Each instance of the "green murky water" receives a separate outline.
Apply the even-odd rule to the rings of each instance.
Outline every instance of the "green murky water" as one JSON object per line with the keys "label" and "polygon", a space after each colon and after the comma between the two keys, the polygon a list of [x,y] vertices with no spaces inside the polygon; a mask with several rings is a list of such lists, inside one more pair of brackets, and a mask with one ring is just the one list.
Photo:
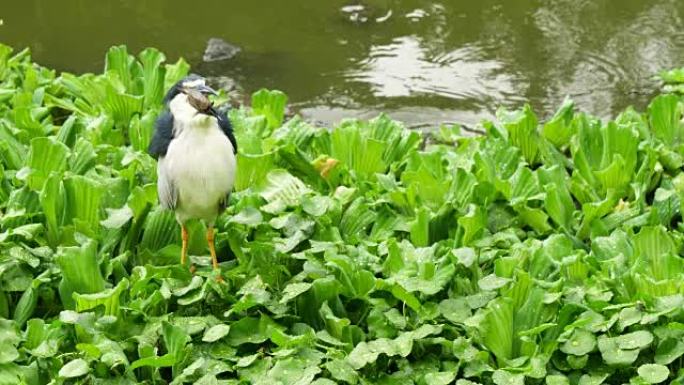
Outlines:
{"label": "green murky water", "polygon": [[[582,108],[600,116],[609,116],[631,104],[643,109],[657,86],[651,76],[661,69],[684,65],[684,0],[482,0],[476,1],[306,0],[294,1],[272,0],[235,1],[123,0],[96,3],[88,0],[4,0],[0,12],[0,41],[18,47],[30,46],[37,61],[60,70],[77,71],[101,71],[103,54],[110,45],[125,43],[134,51],[151,45],[165,51],[171,60],[182,55],[194,65],[196,71],[209,75],[231,77],[248,93],[262,86],[281,89],[289,94],[293,108],[311,119],[329,123],[348,116],[371,117],[382,110],[412,126],[431,126],[443,122],[462,122],[470,124],[492,116],[499,106],[517,107],[528,100],[543,117],[551,114],[567,94]],[[242,48],[235,58],[204,64],[202,57],[208,38],[217,37]]]}

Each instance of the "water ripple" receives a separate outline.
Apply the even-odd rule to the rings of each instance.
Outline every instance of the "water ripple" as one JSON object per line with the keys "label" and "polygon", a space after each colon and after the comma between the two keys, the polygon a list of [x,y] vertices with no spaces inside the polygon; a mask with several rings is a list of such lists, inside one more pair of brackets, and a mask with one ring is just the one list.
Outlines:
{"label": "water ripple", "polygon": [[476,46],[465,46],[449,52],[444,52],[429,58],[420,39],[415,36],[405,36],[394,39],[391,43],[372,47],[367,58],[359,63],[358,67],[346,72],[345,76],[348,81],[366,83],[375,97],[382,98],[410,97],[418,95],[432,95],[450,99],[454,101],[479,101],[482,105],[518,92],[514,79],[503,71],[503,64],[495,60],[483,60]]}

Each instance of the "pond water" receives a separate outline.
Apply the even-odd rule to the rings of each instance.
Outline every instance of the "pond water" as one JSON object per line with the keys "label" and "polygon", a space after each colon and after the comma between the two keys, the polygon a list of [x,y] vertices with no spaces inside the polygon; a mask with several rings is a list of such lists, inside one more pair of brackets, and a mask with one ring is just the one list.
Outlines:
{"label": "pond water", "polygon": [[[258,0],[246,1],[224,0],[120,0],[95,3],[89,0],[24,0],[5,2],[0,10],[0,41],[18,48],[29,46],[37,62],[67,72],[101,71],[105,49],[112,45],[125,43],[134,51],[150,46],[163,50],[172,61],[183,55],[197,71],[206,75],[231,77],[248,93],[262,87],[282,89],[289,95],[292,108],[310,119],[328,124],[344,117],[371,117],[382,111],[415,127],[433,127],[444,122],[476,123],[482,118],[491,118],[499,106],[515,108],[528,101],[543,118],[553,113],[567,94],[584,110],[608,118],[630,104],[642,109],[659,86],[652,76],[662,69],[684,65],[684,0],[481,0],[477,1],[365,0]],[[234,58],[207,63],[202,61],[207,41],[214,36],[241,48]]]}

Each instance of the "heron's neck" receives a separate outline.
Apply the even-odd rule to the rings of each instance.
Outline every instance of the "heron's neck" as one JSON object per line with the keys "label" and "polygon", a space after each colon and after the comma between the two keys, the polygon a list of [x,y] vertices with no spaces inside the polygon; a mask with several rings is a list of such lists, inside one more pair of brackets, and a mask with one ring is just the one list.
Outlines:
{"label": "heron's neck", "polygon": [[178,94],[169,104],[169,109],[174,119],[174,132],[175,136],[180,136],[180,133],[194,131],[205,131],[212,126],[213,117],[202,113],[198,113],[196,109],[188,103],[186,94]]}
{"label": "heron's neck", "polygon": [[174,118],[175,121],[184,122],[190,122],[194,118],[198,111],[190,105],[187,100],[187,96],[181,93],[176,96],[170,101],[169,105],[169,109]]}

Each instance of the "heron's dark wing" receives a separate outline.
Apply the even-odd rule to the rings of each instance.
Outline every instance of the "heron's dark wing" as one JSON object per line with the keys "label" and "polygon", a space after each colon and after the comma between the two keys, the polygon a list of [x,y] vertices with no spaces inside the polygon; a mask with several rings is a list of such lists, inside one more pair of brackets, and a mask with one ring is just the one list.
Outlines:
{"label": "heron's dark wing", "polygon": [[169,167],[170,166],[164,156],[160,156],[157,167],[157,187],[159,202],[162,207],[168,209],[173,210],[176,208],[178,195]]}
{"label": "heron's dark wing", "polygon": [[153,157],[158,158],[165,155],[168,149],[170,143],[173,139],[173,131],[174,119],[172,114],[167,110],[158,117],[155,123],[155,130],[149,146],[148,151]]}
{"label": "heron's dark wing", "polygon": [[232,125],[226,113],[222,111],[217,110],[214,106],[209,109],[209,113],[216,118],[220,127],[222,131],[228,138],[232,144],[234,153],[237,154],[238,149],[236,140],[233,132]]}

